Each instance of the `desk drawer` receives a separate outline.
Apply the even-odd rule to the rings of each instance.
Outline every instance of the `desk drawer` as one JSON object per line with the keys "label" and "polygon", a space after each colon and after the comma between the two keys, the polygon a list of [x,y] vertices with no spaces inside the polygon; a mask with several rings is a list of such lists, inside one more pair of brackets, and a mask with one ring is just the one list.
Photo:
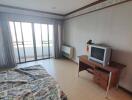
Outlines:
{"label": "desk drawer", "polygon": [[96,68],[95,70],[94,77],[94,81],[103,88],[106,89],[107,89],[108,82],[109,78],[109,72],[99,69],[101,68]]}
{"label": "desk drawer", "polygon": [[100,77],[96,77],[98,76],[94,77],[94,81],[104,89],[107,89],[108,81],[105,80]]}
{"label": "desk drawer", "polygon": [[95,77],[98,77],[103,80],[108,81],[109,77],[109,73],[105,73],[97,70],[95,70]]}

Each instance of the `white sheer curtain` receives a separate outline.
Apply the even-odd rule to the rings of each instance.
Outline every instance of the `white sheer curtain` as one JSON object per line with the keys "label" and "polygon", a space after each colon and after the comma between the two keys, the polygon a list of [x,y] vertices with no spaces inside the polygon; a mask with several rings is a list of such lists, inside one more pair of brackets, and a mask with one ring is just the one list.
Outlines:
{"label": "white sheer curtain", "polygon": [[0,17],[0,67],[5,67],[3,68],[8,67],[15,67],[16,65],[16,63],[14,53],[12,42],[12,40],[8,25],[8,21],[7,21]]}

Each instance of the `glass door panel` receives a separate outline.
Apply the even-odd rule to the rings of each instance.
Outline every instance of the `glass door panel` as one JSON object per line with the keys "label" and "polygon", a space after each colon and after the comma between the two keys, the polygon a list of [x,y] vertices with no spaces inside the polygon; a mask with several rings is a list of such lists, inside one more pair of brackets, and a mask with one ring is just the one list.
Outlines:
{"label": "glass door panel", "polygon": [[49,29],[49,41],[50,53],[50,57],[54,57],[54,50],[53,37],[53,25],[48,25]]}
{"label": "glass door panel", "polygon": [[16,61],[18,64],[20,61],[19,52],[19,48],[18,47],[16,35],[15,24],[14,22],[9,22],[10,29],[12,37],[13,44],[14,50]]}
{"label": "glass door panel", "polygon": [[33,42],[33,38],[32,34],[33,36],[32,28],[32,24],[30,23],[22,22],[21,24],[23,36],[23,43],[25,47],[26,61],[36,60],[34,58],[34,47]]}
{"label": "glass door panel", "polygon": [[49,38],[48,40],[48,25],[47,24],[43,24],[41,25],[42,33],[42,38],[43,52],[43,57],[46,58],[50,58],[50,56],[48,55],[50,55],[49,51],[48,42]]}
{"label": "glass door panel", "polygon": [[11,32],[12,38],[14,49],[14,51],[17,63],[22,63],[28,61],[34,60],[34,48],[33,44],[32,31],[32,25],[31,23],[19,22],[14,22],[10,21],[9,24]]}
{"label": "glass door panel", "polygon": [[15,25],[16,35],[18,47],[19,50],[20,62],[25,62],[26,61],[24,52],[24,48],[23,44],[22,35],[21,29],[20,22],[15,22]]}

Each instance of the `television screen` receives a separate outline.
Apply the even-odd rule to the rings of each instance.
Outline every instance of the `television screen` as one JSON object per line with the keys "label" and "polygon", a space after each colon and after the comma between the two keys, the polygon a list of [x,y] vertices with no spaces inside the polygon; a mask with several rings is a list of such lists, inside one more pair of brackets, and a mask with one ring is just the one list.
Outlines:
{"label": "television screen", "polygon": [[105,50],[101,48],[93,47],[91,49],[91,57],[93,57],[99,60],[103,61],[104,59],[104,54]]}

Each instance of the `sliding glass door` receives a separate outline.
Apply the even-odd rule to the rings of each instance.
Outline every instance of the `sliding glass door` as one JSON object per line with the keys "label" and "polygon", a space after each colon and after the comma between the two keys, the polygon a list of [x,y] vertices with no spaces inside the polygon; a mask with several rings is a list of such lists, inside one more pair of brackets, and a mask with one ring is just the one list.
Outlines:
{"label": "sliding glass door", "polygon": [[53,25],[47,24],[32,23],[22,22],[14,22],[10,21],[9,24],[11,32],[12,38],[14,49],[14,51],[17,63],[21,63],[24,62],[37,60],[42,59],[50,58],[54,56],[53,43]]}
{"label": "sliding glass door", "polygon": [[37,59],[40,59],[52,57],[54,56],[53,51],[53,25],[41,24],[35,23],[34,26],[34,30],[36,42],[36,49],[37,55]]}

